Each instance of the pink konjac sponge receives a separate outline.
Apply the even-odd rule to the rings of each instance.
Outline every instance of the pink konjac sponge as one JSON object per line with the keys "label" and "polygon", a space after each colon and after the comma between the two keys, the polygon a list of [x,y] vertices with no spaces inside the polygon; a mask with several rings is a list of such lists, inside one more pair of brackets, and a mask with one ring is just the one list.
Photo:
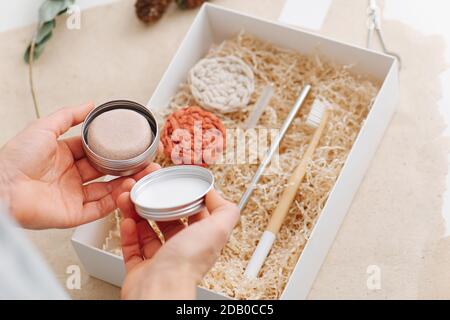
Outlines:
{"label": "pink konjac sponge", "polygon": [[132,158],[141,154],[151,145],[153,138],[152,130],[146,118],[137,112],[126,109],[116,109],[101,114],[93,120],[88,129],[87,138],[87,142],[91,150],[98,155],[104,158],[112,160],[123,160]]}

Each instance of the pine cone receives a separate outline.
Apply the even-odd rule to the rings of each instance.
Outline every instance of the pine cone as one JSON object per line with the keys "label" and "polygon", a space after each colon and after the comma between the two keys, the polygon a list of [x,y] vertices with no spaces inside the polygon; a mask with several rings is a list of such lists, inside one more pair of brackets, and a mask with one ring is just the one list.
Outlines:
{"label": "pine cone", "polygon": [[154,22],[160,19],[165,12],[169,5],[172,0],[137,0],[135,7],[137,17],[143,22],[148,23]]}
{"label": "pine cone", "polygon": [[195,8],[201,5],[208,0],[176,0],[176,2],[179,8],[184,9],[190,9]]}

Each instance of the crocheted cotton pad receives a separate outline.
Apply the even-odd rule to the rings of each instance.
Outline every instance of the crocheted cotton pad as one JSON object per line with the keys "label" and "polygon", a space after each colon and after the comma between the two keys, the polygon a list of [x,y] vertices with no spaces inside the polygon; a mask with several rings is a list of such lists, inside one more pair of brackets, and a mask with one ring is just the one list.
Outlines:
{"label": "crocheted cotton pad", "polygon": [[121,160],[130,159],[143,153],[150,145],[153,139],[153,135],[149,123],[145,117],[137,112],[126,109],[116,109],[101,114],[95,118],[89,126],[87,136],[88,144],[92,151],[102,157],[113,160]]}
{"label": "crocheted cotton pad", "polygon": [[213,114],[197,106],[191,106],[177,111],[168,116],[166,120],[161,140],[164,146],[165,155],[169,158],[176,164],[196,164],[205,166],[214,162],[223,151],[226,145],[226,131],[220,119]]}
{"label": "crocheted cotton pad", "polygon": [[250,67],[240,59],[234,56],[227,56],[225,57],[219,57],[203,59],[199,62],[190,70],[188,78],[192,94],[198,103],[203,107],[210,110],[225,113],[235,112],[244,107],[246,107],[254,90],[254,74]]}

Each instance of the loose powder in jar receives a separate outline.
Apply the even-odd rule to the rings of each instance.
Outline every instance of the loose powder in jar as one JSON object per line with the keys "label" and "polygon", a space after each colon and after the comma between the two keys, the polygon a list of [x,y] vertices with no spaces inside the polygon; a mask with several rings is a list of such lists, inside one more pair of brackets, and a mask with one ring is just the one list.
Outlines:
{"label": "loose powder in jar", "polygon": [[89,126],[87,136],[87,141],[90,149],[98,155],[104,158],[112,160],[124,160],[133,158],[141,154],[151,145],[153,138],[153,134],[149,123],[145,117],[137,112],[126,109],[115,109],[101,114],[95,118]]}

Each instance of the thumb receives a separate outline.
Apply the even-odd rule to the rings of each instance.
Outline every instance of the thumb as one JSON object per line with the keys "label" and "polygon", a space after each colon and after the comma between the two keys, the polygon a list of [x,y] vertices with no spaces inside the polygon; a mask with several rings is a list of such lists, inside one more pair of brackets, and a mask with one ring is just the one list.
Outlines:
{"label": "thumb", "polygon": [[84,120],[89,113],[94,107],[94,103],[88,103],[77,107],[70,107],[61,109],[48,116],[41,119],[37,121],[36,125],[44,129],[54,132],[57,138],[58,137],[63,134],[67,131],[72,127],[77,125],[84,121]]}
{"label": "thumb", "polygon": [[217,230],[217,236],[221,237],[220,241],[226,242],[232,231],[238,222],[240,217],[240,211],[238,207],[234,204],[222,198],[216,190],[212,190],[207,194],[206,199],[206,206],[211,215],[208,219],[211,219],[211,223],[216,226]]}
{"label": "thumb", "polygon": [[182,270],[189,269],[188,275],[194,278],[196,282],[199,282],[217,260],[233,229],[239,220],[239,210],[237,206],[223,199],[217,192],[213,190],[206,196],[206,206],[211,215],[191,225],[177,234],[167,241],[163,247],[157,252],[153,259],[153,265],[161,265],[163,270],[169,270],[172,268]]}

